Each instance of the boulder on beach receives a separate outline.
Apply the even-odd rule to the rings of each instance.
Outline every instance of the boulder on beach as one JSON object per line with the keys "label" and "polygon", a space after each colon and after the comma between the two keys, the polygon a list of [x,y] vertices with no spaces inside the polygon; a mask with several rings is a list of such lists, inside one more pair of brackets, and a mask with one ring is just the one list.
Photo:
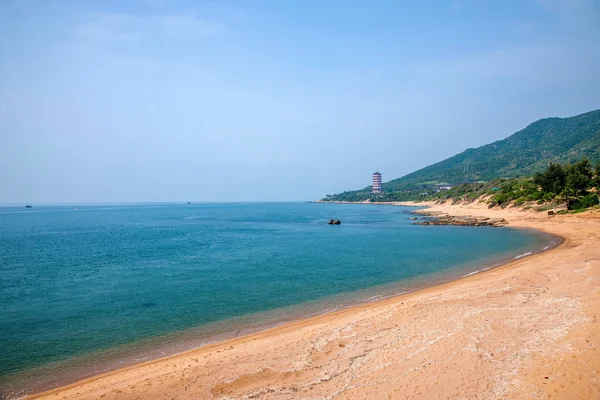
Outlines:
{"label": "boulder on beach", "polygon": [[429,221],[418,222],[412,223],[416,225],[443,225],[466,226],[483,226],[502,227],[506,225],[507,221],[503,218],[476,217],[472,216],[453,216],[446,214],[441,214],[433,217],[433,219]]}

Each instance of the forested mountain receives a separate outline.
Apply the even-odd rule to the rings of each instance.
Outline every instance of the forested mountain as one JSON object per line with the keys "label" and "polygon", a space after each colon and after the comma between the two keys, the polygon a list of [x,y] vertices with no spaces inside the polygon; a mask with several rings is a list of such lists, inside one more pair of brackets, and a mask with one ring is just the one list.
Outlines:
{"label": "forested mountain", "polygon": [[[384,192],[389,194],[395,192],[417,191],[429,185],[443,182],[453,184],[465,182],[487,181],[498,178],[529,176],[546,168],[550,162],[569,163],[588,157],[593,163],[600,161],[600,109],[568,118],[546,118],[535,122],[505,139],[476,148],[468,149],[452,157],[383,184]],[[328,197],[327,200],[344,200],[355,201],[367,198],[371,188],[367,188]]]}

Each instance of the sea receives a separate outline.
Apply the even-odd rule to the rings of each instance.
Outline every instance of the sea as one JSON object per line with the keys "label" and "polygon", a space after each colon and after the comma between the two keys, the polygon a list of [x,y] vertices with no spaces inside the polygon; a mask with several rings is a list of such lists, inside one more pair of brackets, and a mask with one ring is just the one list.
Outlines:
{"label": "sea", "polygon": [[[414,208],[383,205],[334,204],[291,202],[283,203],[232,203],[81,205],[0,206],[0,398],[16,398],[69,383],[85,377],[257,331],[291,321],[427,287],[483,271],[506,262],[541,251],[557,244],[560,239],[537,231],[504,227],[414,226]],[[327,225],[329,219],[340,219],[342,225]]]}

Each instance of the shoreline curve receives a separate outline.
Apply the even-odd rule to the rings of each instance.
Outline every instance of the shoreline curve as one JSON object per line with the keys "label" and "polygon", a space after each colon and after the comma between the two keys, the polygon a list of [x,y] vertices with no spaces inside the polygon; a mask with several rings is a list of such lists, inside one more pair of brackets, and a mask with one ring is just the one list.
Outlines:
{"label": "shoreline curve", "polygon": [[[554,229],[546,229],[542,226],[532,227],[522,223],[515,227],[536,229],[548,234],[562,238],[562,242],[544,251],[520,258],[511,260],[501,265],[445,282],[408,292],[337,310],[331,311],[289,322],[251,334],[233,338],[163,357],[113,370],[105,373],[88,377],[70,384],[26,397],[36,399],[51,396],[55,399],[60,393],[68,397],[72,390],[79,388],[79,392],[83,395],[77,397],[86,398],[81,392],[102,381],[120,377],[125,380],[115,379],[120,384],[127,381],[125,375],[144,374],[144,369],[174,362],[179,362],[187,358],[198,357],[211,355],[227,351],[231,348],[248,345],[258,341],[267,341],[274,338],[292,334],[304,329],[309,329],[317,325],[332,324],[340,328],[344,327],[345,319],[351,319],[358,314],[379,311],[387,307],[395,306],[409,302],[414,302],[415,298],[439,295],[459,285],[480,281],[494,274],[500,274],[508,270],[513,270],[524,264],[533,264],[534,260],[559,252],[563,249],[572,247],[572,238],[567,235],[562,235]],[[250,381],[267,382],[283,378],[275,373],[268,372],[274,369],[270,368],[264,368],[263,374],[251,377]],[[229,392],[225,390],[232,383],[236,383],[236,378],[230,381],[225,380],[211,387],[217,392],[212,391],[213,398]],[[166,375],[179,373],[177,368],[171,369],[167,368],[163,371]],[[260,384],[252,386],[254,391]],[[87,394],[96,393],[97,389]],[[238,390],[240,385],[234,385]],[[246,356],[253,356],[247,352]]]}

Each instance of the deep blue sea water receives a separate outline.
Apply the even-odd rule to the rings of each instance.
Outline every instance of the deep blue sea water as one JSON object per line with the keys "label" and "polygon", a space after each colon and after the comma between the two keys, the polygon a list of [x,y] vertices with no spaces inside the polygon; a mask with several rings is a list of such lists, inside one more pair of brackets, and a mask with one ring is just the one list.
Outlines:
{"label": "deep blue sea water", "polygon": [[[539,251],[556,239],[542,233],[508,228],[433,226],[414,226],[410,220],[412,209],[392,206],[291,203],[221,203],[217,204],[185,204],[66,206],[0,207],[0,395],[40,389],[129,363],[178,351],[224,337],[241,334],[273,324],[461,276],[530,251]],[[342,219],[340,227],[325,224],[330,218]]]}

